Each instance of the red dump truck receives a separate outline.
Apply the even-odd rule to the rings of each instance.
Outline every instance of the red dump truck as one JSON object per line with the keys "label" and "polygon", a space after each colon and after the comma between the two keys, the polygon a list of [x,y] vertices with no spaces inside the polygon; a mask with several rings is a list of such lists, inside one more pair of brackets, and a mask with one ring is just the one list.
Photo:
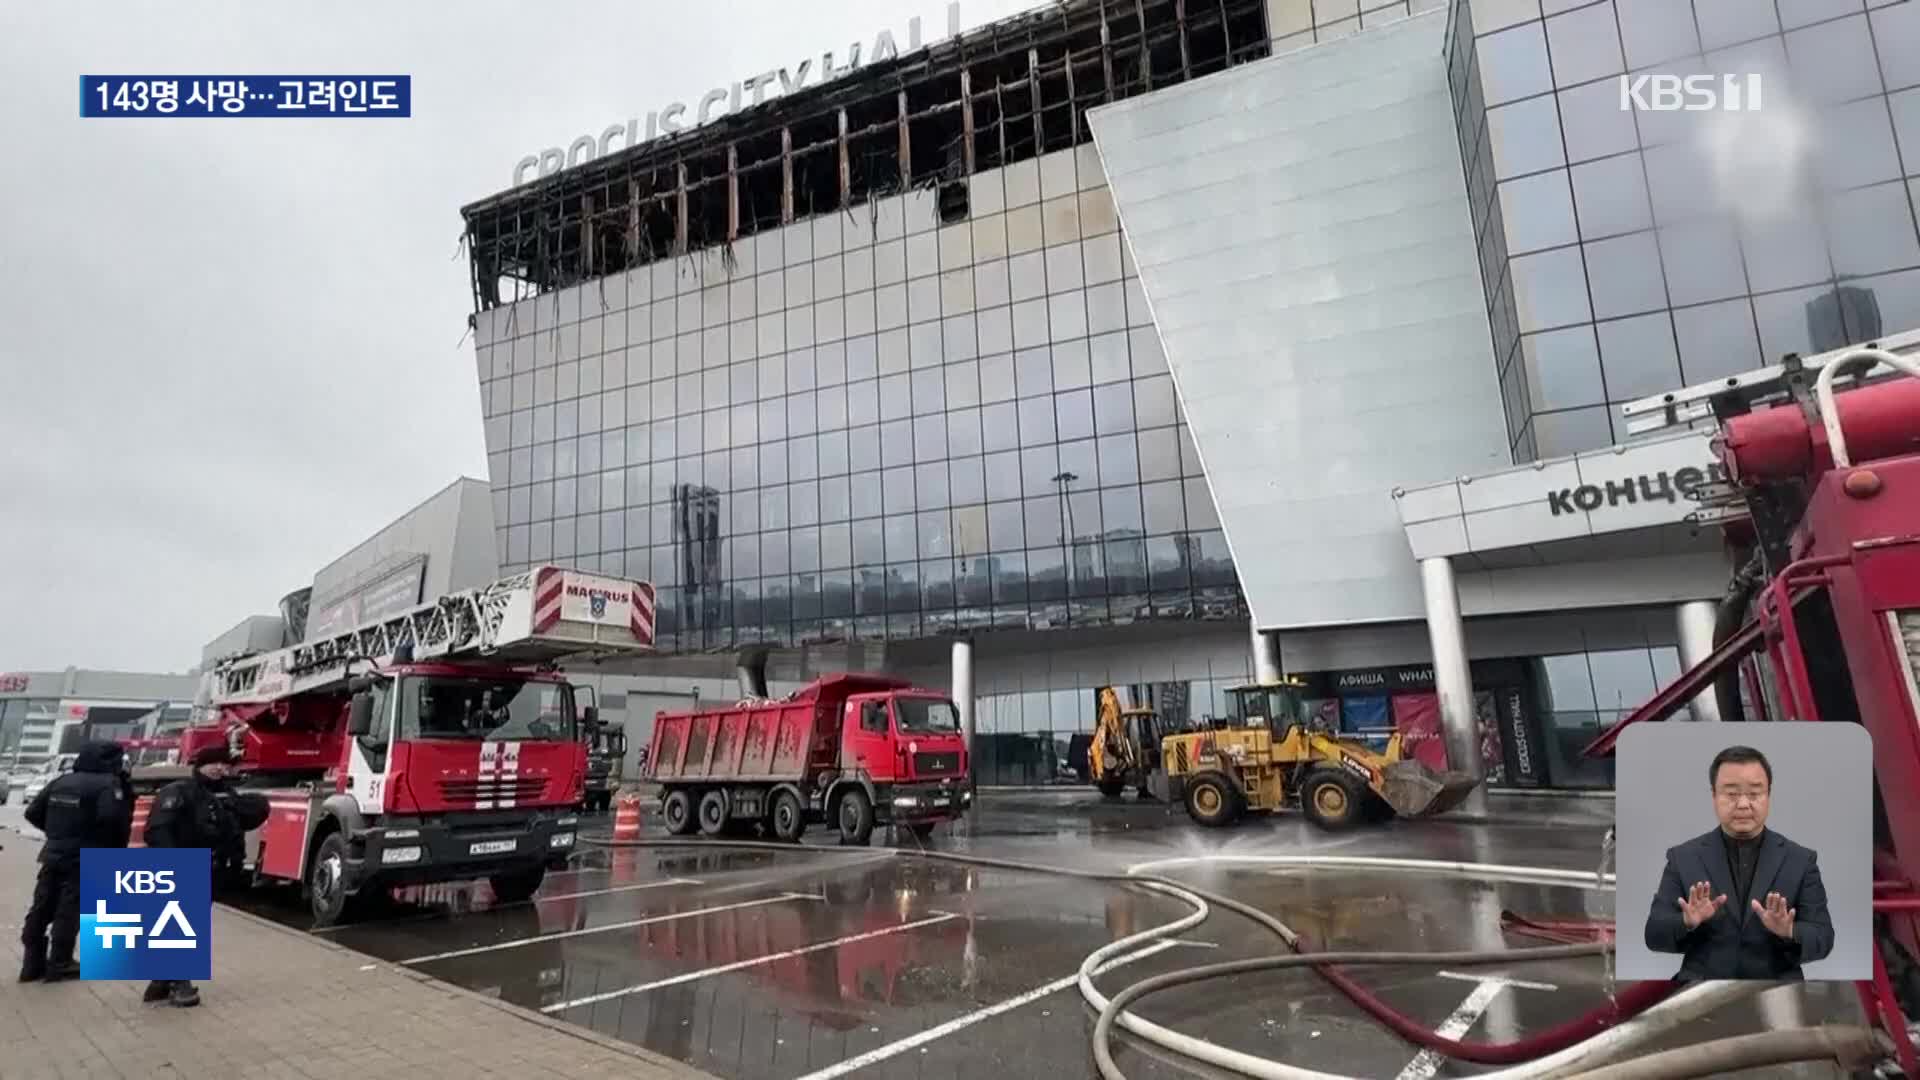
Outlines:
{"label": "red dump truck", "polygon": [[661,816],[670,834],[720,836],[764,825],[770,838],[797,841],[809,823],[834,824],[843,844],[865,845],[876,825],[906,826],[923,838],[941,821],[959,817],[971,804],[970,764],[956,706],[947,695],[884,676],[842,673],[824,676],[778,700],[753,699],[714,709],[657,715],[643,778],[662,786]]}

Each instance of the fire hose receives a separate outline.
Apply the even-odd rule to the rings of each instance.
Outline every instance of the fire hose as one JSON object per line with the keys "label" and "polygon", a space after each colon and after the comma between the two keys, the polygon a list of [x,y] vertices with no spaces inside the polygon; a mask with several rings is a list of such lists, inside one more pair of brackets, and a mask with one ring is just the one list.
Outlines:
{"label": "fire hose", "polygon": [[[1159,860],[1122,871],[1094,871],[924,849],[892,848],[891,853],[966,866],[1138,886],[1179,899],[1194,910],[1170,922],[1108,943],[1085,957],[1078,974],[1078,989],[1098,1014],[1092,1050],[1104,1080],[1126,1080],[1112,1057],[1110,1042],[1114,1026],[1178,1055],[1265,1080],[1350,1080],[1237,1051],[1165,1028],[1125,1010],[1127,1005],[1159,990],[1248,972],[1310,966],[1377,1019],[1414,1044],[1454,1058],[1509,1066],[1480,1076],[1500,1080],[1540,1080],[1576,1076],[1620,1060],[1677,1027],[1772,986],[1762,982],[1703,983],[1676,993],[1672,983],[1640,983],[1585,1015],[1535,1036],[1505,1044],[1464,1043],[1446,1038],[1382,1002],[1331,966],[1508,964],[1607,953],[1609,946],[1599,942],[1520,949],[1447,952],[1312,952],[1284,922],[1241,901],[1149,872],[1157,867],[1197,861],[1234,862],[1442,873],[1576,885],[1596,881],[1592,873],[1489,864],[1331,855]],[[1108,961],[1152,941],[1172,937],[1206,921],[1214,905],[1234,912],[1271,931],[1296,953],[1203,965],[1141,980],[1108,999],[1093,986],[1093,976]],[[770,842],[735,840],[615,840],[583,836],[584,842],[607,848],[735,849],[784,853],[818,853],[824,849]],[[1795,1052],[1831,1058],[1833,1042],[1776,1040],[1765,1053]],[[1681,1071],[1620,1074],[1648,1078],[1702,1075]],[[1685,1069],[1693,1059],[1680,1058],[1661,1067]]]}

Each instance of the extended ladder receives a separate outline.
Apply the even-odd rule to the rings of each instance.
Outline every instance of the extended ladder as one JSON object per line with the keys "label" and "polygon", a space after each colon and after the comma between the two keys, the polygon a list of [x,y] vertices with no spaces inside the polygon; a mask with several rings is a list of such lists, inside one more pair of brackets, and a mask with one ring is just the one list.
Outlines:
{"label": "extended ladder", "polygon": [[490,657],[504,663],[552,663],[569,656],[634,654],[652,649],[655,602],[653,585],[585,574],[545,565],[480,588],[455,593],[346,631],[270,652],[233,657],[218,663],[208,674],[208,705],[270,701],[291,695],[328,689],[347,680],[356,660],[385,666],[406,646],[413,661]]}

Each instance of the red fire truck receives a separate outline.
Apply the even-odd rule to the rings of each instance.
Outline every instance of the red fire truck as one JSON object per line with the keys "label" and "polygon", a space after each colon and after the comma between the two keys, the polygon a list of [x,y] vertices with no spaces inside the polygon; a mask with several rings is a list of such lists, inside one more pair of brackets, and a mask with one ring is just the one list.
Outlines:
{"label": "red fire truck", "polygon": [[1920,333],[1908,331],[1858,349],[1845,349],[1715,381],[1627,406],[1629,429],[1636,433],[1680,424],[1719,423],[1716,447],[1731,480],[1701,489],[1700,522],[1721,524],[1738,567],[1715,630],[1716,651],[1587,748],[1588,756],[1609,754],[1622,728],[1670,718],[1703,693],[1714,696],[1723,720],[1821,720],[1862,724],[1873,742],[1876,950],[1873,982],[1861,987],[1866,1014],[1893,1039],[1905,1075],[1920,1075],[1905,1017],[1920,1017],[1920,773]]}
{"label": "red fire truck", "polygon": [[[272,813],[248,838],[244,867],[255,882],[300,883],[321,926],[339,920],[354,898],[403,885],[487,877],[501,902],[526,899],[572,850],[588,765],[579,727],[598,722],[555,666],[562,660],[629,656],[651,650],[655,604],[653,586],[544,566],[482,588],[463,591],[339,634],[280,650],[222,660],[206,674],[196,725],[183,733],[180,762],[210,742],[227,744],[240,758],[241,789],[264,796]],[[150,788],[186,769],[184,764],[135,770],[136,787]]]}
{"label": "red fire truck", "polygon": [[865,845],[876,825],[904,825],[923,838],[941,821],[961,816],[972,802],[968,755],[956,706],[947,695],[884,676],[842,673],[825,676],[779,700],[749,699],[721,709],[657,715],[643,778],[662,785],[662,819],[670,834],[719,836],[762,823],[773,839],[798,841],[808,823],[834,823],[844,844]]}

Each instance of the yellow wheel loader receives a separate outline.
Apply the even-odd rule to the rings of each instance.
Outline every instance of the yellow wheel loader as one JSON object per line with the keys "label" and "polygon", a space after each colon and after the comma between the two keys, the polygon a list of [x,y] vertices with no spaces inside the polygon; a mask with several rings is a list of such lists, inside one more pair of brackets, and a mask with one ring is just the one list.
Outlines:
{"label": "yellow wheel loader", "polygon": [[1136,787],[1141,800],[1155,797],[1149,789],[1160,772],[1161,731],[1158,714],[1151,708],[1123,707],[1115,687],[1107,686],[1097,692],[1097,719],[1088,749],[1089,772],[1093,783],[1105,797],[1119,797],[1128,786]]}
{"label": "yellow wheel loader", "polygon": [[1301,683],[1285,683],[1243,686],[1229,690],[1229,716],[1211,728],[1168,735],[1161,746],[1169,799],[1182,800],[1194,821],[1213,828],[1231,825],[1250,812],[1271,812],[1296,801],[1310,821],[1323,828],[1338,829],[1391,816],[1426,817],[1458,807],[1479,781],[1455,771],[1437,772],[1403,754],[1400,735],[1393,735],[1383,753],[1313,726],[1306,715]]}

